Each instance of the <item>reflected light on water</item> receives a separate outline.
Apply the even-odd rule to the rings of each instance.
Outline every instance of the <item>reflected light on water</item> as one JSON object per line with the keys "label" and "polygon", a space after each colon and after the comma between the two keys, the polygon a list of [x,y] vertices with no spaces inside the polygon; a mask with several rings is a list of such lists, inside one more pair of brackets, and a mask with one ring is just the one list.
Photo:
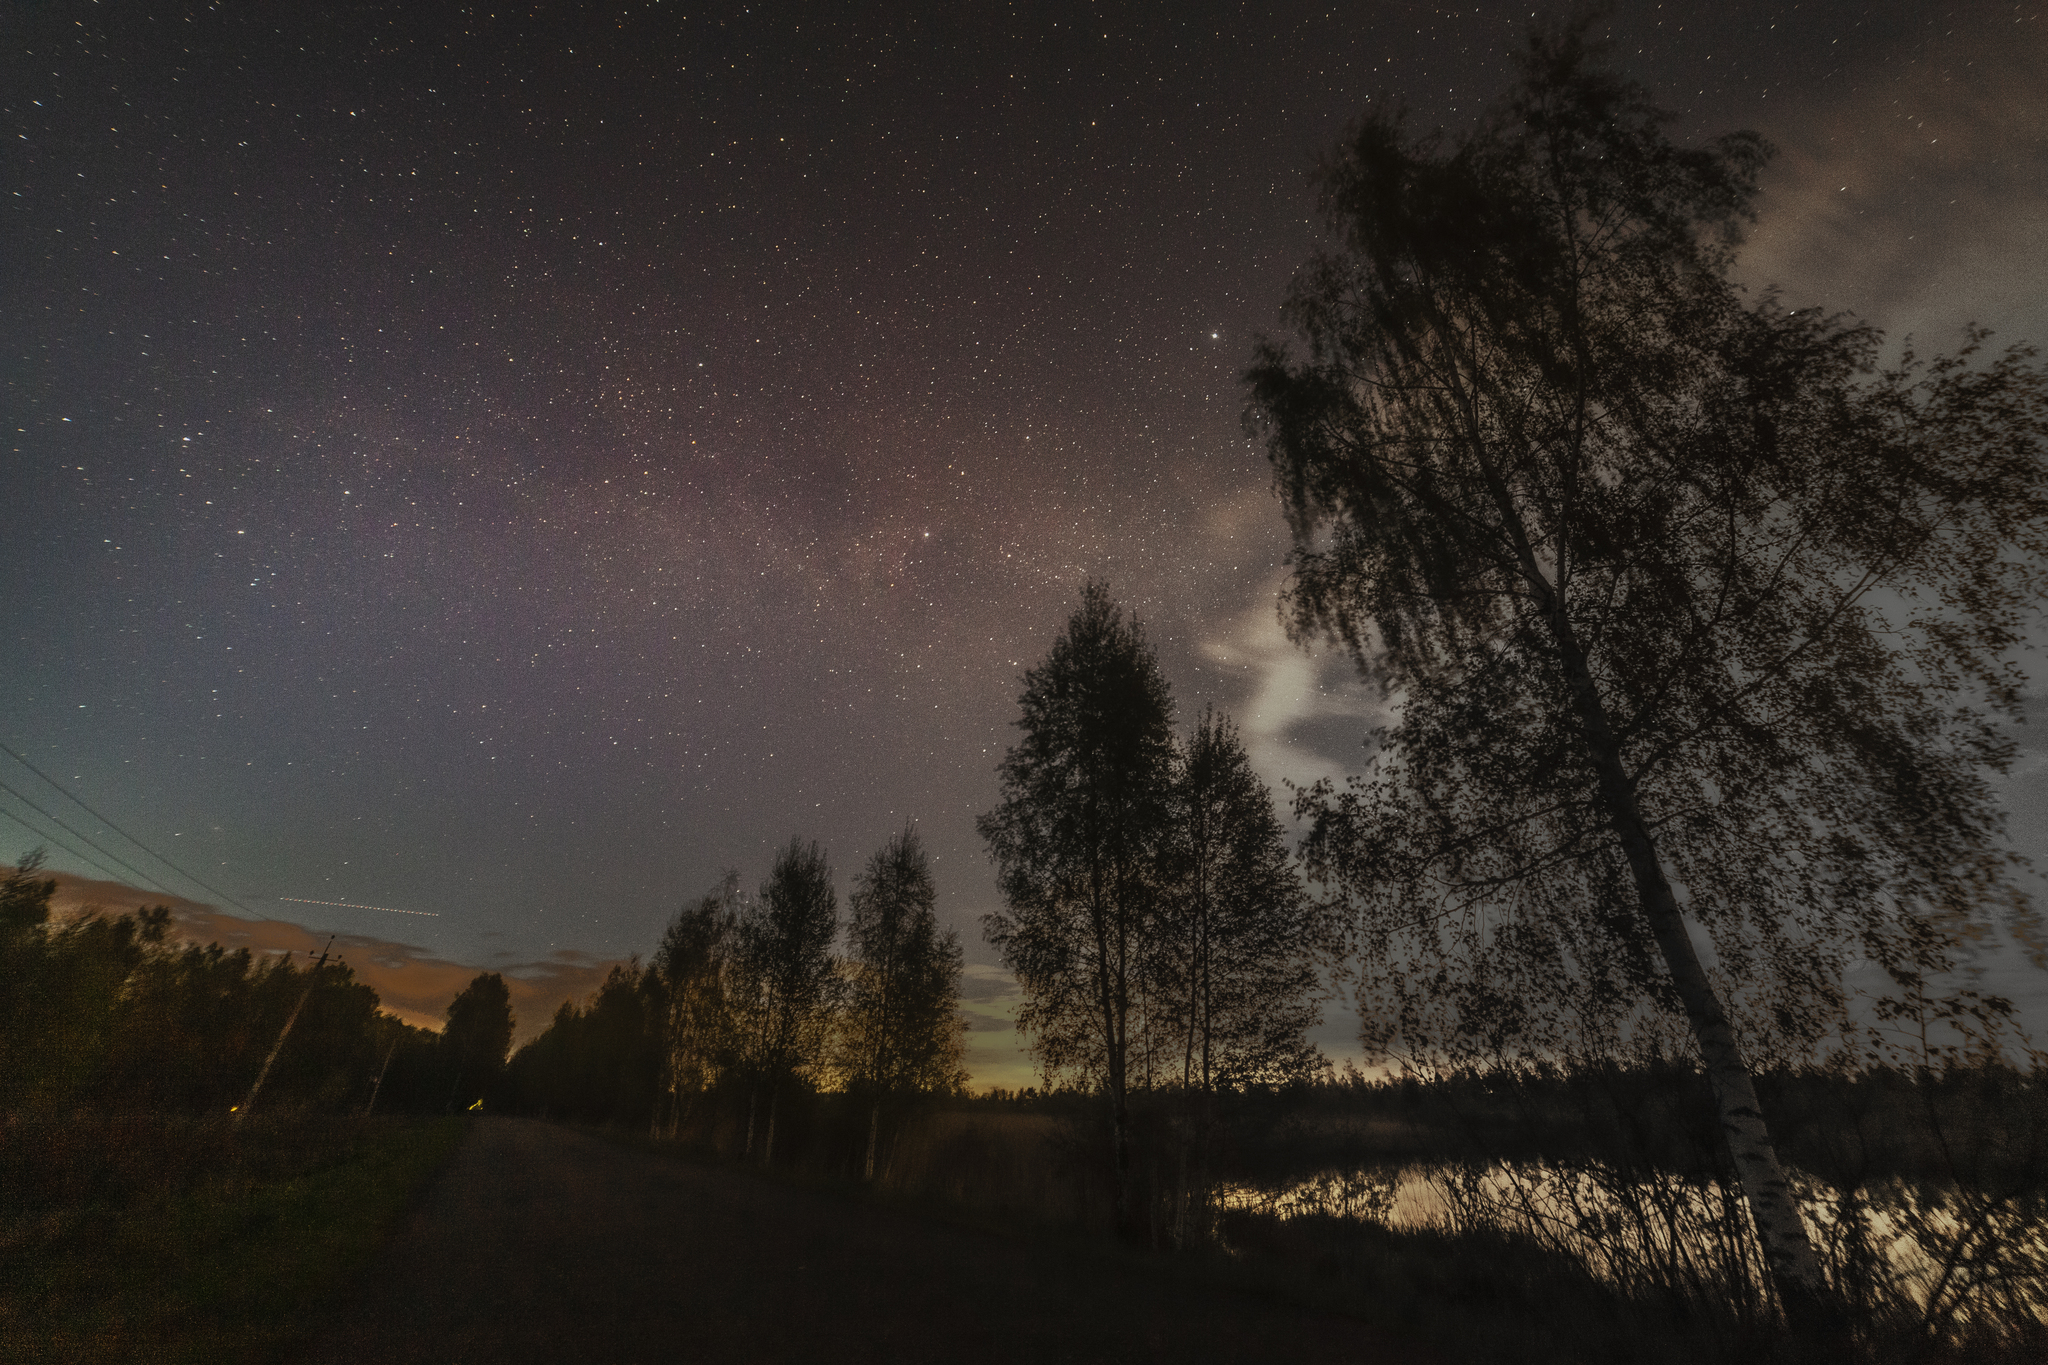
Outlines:
{"label": "reflected light on water", "polygon": [[[1760,1306],[1769,1299],[1741,1191],[1717,1181],[1604,1167],[1500,1162],[1483,1167],[1450,1164],[1332,1169],[1273,1185],[1225,1184],[1217,1194],[1222,1210],[1281,1218],[1318,1217],[1372,1221],[1394,1230],[1507,1234],[1577,1261],[1598,1278],[1621,1288],[1730,1296]],[[1917,1312],[1935,1306],[1967,1321],[1972,1288],[2013,1301],[2027,1315],[2048,1322],[2048,1210],[2038,1196],[1994,1199],[1896,1181],[1849,1195],[1795,1171],[1802,1209],[1832,1277],[1853,1261],[1865,1277],[1876,1264],[1876,1297]]]}

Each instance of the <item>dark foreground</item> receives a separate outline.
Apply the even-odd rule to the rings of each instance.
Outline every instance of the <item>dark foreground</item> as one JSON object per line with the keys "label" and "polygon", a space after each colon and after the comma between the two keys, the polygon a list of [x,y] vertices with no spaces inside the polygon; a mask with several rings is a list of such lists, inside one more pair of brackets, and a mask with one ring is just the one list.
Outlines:
{"label": "dark foreground", "polygon": [[315,1362],[493,1362],[951,1362],[1238,1361],[1378,1363],[1424,1361],[1425,1354],[1377,1339],[1363,1324],[1167,1277],[1108,1253],[1093,1255],[1005,1238],[616,1146],[572,1130],[530,1121],[486,1117],[310,1355]]}

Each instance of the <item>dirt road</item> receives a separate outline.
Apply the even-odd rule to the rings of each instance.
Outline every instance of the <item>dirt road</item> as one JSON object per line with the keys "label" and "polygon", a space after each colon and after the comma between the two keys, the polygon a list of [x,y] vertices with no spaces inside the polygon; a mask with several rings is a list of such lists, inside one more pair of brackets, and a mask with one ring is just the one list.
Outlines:
{"label": "dirt road", "polygon": [[1411,1362],[1417,1354],[1376,1343],[1361,1324],[1167,1279],[1109,1256],[1067,1253],[627,1149],[570,1130],[528,1121],[486,1117],[310,1357],[314,1362],[510,1365],[515,1362],[831,1362],[1047,1363],[1052,1362]]}

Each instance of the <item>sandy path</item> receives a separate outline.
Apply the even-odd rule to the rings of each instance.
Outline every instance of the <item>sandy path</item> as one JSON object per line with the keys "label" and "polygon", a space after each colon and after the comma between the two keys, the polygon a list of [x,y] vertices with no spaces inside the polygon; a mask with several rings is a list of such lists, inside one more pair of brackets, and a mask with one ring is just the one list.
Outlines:
{"label": "sandy path", "polygon": [[1408,1362],[1422,1358],[1410,1350],[1377,1346],[1361,1324],[1166,1279],[1107,1257],[1072,1255],[623,1148],[571,1130],[529,1121],[486,1117],[309,1358],[335,1363],[686,1362],[1053,1362],[1138,1361]]}

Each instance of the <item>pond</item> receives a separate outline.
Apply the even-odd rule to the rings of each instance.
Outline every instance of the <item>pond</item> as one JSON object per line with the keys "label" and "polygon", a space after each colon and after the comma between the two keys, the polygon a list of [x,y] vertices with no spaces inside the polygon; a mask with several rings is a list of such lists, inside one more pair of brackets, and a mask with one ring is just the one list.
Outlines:
{"label": "pond", "polygon": [[[1482,1165],[1427,1163],[1326,1169],[1271,1185],[1229,1184],[1217,1192],[1221,1208],[1283,1218],[1316,1217],[1369,1220],[1393,1228],[1505,1235],[1572,1259],[1598,1278],[1632,1294],[1677,1296],[1767,1312],[1768,1297],[1746,1206],[1737,1189],[1717,1180],[1601,1164],[1503,1161]],[[1893,1179],[1846,1193],[1794,1171],[1795,1188],[1826,1273],[1846,1300],[1866,1311],[1918,1320],[1925,1325],[2048,1322],[2048,1195],[2037,1189],[1990,1191]]]}

